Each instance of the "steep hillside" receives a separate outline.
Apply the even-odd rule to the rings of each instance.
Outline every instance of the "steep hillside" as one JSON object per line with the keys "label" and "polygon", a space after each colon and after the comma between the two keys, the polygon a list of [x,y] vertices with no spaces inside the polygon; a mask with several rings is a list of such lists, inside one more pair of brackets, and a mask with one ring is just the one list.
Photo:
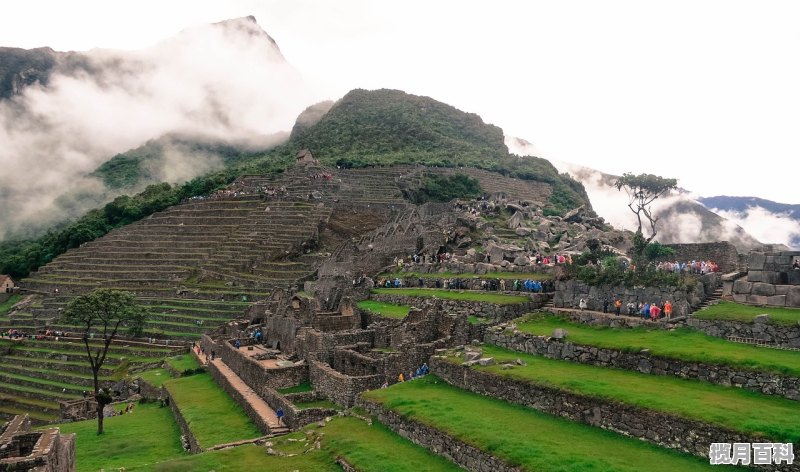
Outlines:
{"label": "steep hillside", "polygon": [[290,141],[278,152],[291,152],[308,147],[323,163],[345,167],[359,167],[367,165],[418,164],[449,167],[468,166],[497,172],[526,180],[545,182],[553,186],[553,194],[550,201],[553,212],[561,212],[589,203],[582,185],[565,175],[561,175],[548,160],[536,158],[521,159],[508,153],[500,127],[485,123],[477,114],[464,112],[432,98],[408,94],[402,91],[385,89],[370,91],[358,89],[350,92],[341,99],[314,125],[302,131],[294,132]]}

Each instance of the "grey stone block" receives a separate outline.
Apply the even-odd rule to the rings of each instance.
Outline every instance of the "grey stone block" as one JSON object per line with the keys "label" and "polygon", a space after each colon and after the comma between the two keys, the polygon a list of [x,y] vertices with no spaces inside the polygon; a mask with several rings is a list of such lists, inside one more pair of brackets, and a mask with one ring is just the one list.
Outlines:
{"label": "grey stone block", "polygon": [[740,303],[747,303],[748,294],[734,294],[733,298],[735,302]]}
{"label": "grey stone block", "polygon": [[788,292],[786,296],[786,306],[793,307],[800,307],[800,286],[796,286],[791,288]]}
{"label": "grey stone block", "polygon": [[[764,280],[763,271],[759,270],[750,270],[747,276],[747,280],[750,282],[764,282]],[[762,266],[763,268],[763,263]]]}
{"label": "grey stone block", "polygon": [[792,287],[789,285],[776,285],[775,288],[775,295],[784,295],[788,294],[789,290]]}
{"label": "grey stone block", "polygon": [[733,282],[733,294],[749,294],[752,289],[753,283],[741,279]]}
{"label": "grey stone block", "polygon": [[750,255],[748,266],[750,270],[763,270],[763,266],[766,258],[764,253],[752,252]]}
{"label": "grey stone block", "polygon": [[766,296],[758,295],[751,295],[747,296],[747,303],[755,304],[759,305],[763,305],[767,303],[767,298]]}
{"label": "grey stone block", "polygon": [[785,306],[786,302],[786,295],[776,295],[772,296],[767,297],[767,304],[773,306]]}
{"label": "grey stone block", "polygon": [[754,283],[752,287],[752,294],[757,295],[770,296],[775,295],[775,286],[770,284],[764,283]]}

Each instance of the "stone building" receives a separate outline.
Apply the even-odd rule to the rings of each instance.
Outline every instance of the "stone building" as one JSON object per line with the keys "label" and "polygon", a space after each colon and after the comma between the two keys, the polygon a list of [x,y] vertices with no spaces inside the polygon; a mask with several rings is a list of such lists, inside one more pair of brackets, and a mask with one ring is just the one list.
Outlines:
{"label": "stone building", "polygon": [[18,415],[2,426],[0,437],[0,470],[12,472],[21,471],[54,472],[73,472],[75,468],[75,434],[61,434],[59,428],[50,428],[42,430],[32,431],[30,419],[27,415]]}

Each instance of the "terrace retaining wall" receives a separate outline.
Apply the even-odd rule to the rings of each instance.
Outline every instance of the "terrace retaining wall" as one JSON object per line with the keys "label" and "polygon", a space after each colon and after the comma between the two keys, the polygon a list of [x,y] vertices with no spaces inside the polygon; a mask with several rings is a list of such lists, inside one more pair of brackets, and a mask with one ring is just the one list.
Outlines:
{"label": "terrace retaining wall", "polygon": [[292,430],[298,429],[306,425],[337,414],[337,410],[326,408],[316,408],[298,409],[294,404],[295,401],[310,401],[320,399],[319,395],[313,392],[307,392],[285,395],[269,387],[265,387],[259,394],[276,412],[279,407],[284,410],[284,416],[283,420],[286,426]]}
{"label": "terrace retaining wall", "polygon": [[180,409],[168,389],[166,387],[164,391],[167,398],[174,417],[181,430],[182,436],[182,442],[188,445],[189,452],[194,453],[199,453],[203,451],[199,443],[189,427],[188,423],[181,413]]}
{"label": "terrace retaining wall", "polygon": [[441,431],[388,410],[378,403],[369,401],[359,397],[356,402],[356,406],[363,408],[396,433],[401,436],[453,462],[459,466],[469,471],[516,472],[520,470],[505,463],[500,460]]}
{"label": "terrace retaining wall", "polygon": [[[765,442],[763,437],[751,436],[719,426],[599,398],[575,394],[553,387],[538,385],[472,369],[440,358],[432,358],[431,363],[431,372],[453,385],[459,388],[483,395],[526,406],[551,414],[605,429],[653,443],[660,446],[675,449],[706,458],[711,444],[715,442]],[[800,470],[800,463],[797,468],[788,470]]]}
{"label": "terrace retaining wall", "polygon": [[267,435],[272,434],[271,428],[259,412],[254,409],[253,406],[236,387],[231,384],[229,379],[222,373],[214,362],[209,362],[207,366],[209,372],[216,383],[244,410],[247,415],[253,422],[262,434]]}
{"label": "terrace retaining wall", "polygon": [[726,386],[733,386],[759,392],[764,394],[781,396],[794,400],[800,400],[800,378],[765,372],[737,369],[727,366],[687,361],[650,355],[648,351],[632,352],[576,344],[546,336],[539,336],[523,333],[507,335],[502,332],[488,331],[483,341],[508,349],[544,357],[606,367],[614,367],[649,374],[695,379]]}
{"label": "terrace retaining wall", "polygon": [[727,320],[709,320],[690,317],[686,324],[708,335],[722,338],[735,337],[754,339],[781,347],[800,348],[800,322],[794,325],[787,325],[769,322],[768,318],[757,317],[751,322],[747,322]]}
{"label": "terrace retaining wall", "polygon": [[690,292],[674,287],[632,287],[603,285],[599,286],[591,286],[576,279],[572,279],[564,281],[556,281],[556,291],[553,301],[555,307],[562,308],[578,308],[580,299],[586,299],[588,310],[601,311],[605,300],[610,300],[609,309],[613,311],[613,300],[619,298],[622,302],[624,311],[628,302],[639,303],[662,303],[668,300],[672,302],[674,317],[687,315],[696,309],[706,297],[710,295],[720,283],[720,274],[711,274],[700,277],[701,283],[696,284]]}

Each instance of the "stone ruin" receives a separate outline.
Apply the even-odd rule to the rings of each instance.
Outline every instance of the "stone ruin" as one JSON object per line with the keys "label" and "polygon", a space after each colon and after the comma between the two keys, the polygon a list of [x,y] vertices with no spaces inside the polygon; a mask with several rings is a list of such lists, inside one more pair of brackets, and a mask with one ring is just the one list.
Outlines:
{"label": "stone ruin", "polygon": [[734,281],[732,289],[734,301],[742,303],[783,307],[800,307],[800,269],[792,269],[794,261],[800,259],[800,251],[781,251],[771,253],[751,252],[748,264],[747,277]]}
{"label": "stone ruin", "polygon": [[51,428],[35,431],[31,431],[31,421],[27,415],[18,415],[0,428],[0,471],[8,472],[25,471],[48,472],[73,472],[75,468],[75,434],[61,434],[58,428]]}

